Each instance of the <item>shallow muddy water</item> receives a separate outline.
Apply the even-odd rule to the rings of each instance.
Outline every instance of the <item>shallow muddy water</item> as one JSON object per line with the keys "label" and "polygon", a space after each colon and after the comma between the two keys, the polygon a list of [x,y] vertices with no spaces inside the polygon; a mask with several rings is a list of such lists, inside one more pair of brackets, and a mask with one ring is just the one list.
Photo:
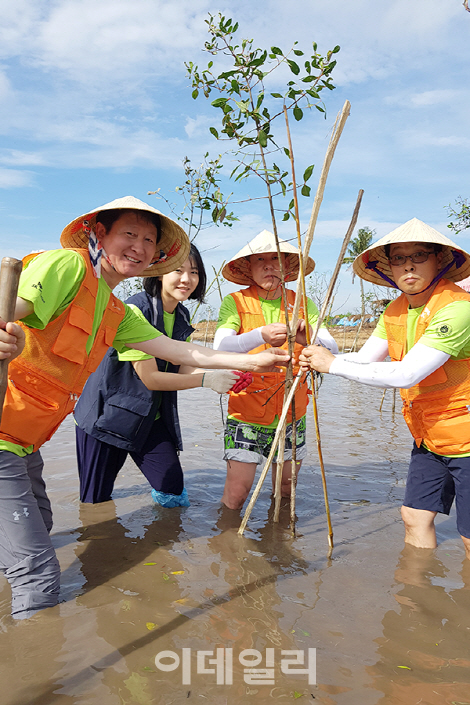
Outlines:
{"label": "shallow muddy water", "polygon": [[[301,470],[298,486],[296,539],[289,532],[289,508],[283,506],[279,524],[273,524],[268,480],[255,506],[244,538],[237,536],[240,513],[220,508],[224,476],[221,411],[216,395],[204,389],[180,393],[180,412],[186,448],[182,456],[191,508],[165,509],[153,506],[146,481],[130,460],[118,478],[113,501],[99,505],[78,504],[73,424],[68,419],[44,450],[48,488],[55,512],[53,538],[62,567],[62,603],[26,621],[15,623],[9,615],[10,593],[7,582],[0,578],[0,704],[5,705],[133,705],[198,703],[240,705],[272,701],[348,705],[470,704],[470,562],[466,562],[453,515],[437,519],[439,548],[435,551],[404,549],[399,510],[412,440],[399,412],[391,413],[392,391],[387,392],[382,412],[378,412],[382,392],[339,379],[326,378],[320,392],[319,409],[335,544],[333,555],[328,559],[327,530],[312,418],[309,411],[309,457]],[[247,672],[249,667],[266,670],[257,674]]]}

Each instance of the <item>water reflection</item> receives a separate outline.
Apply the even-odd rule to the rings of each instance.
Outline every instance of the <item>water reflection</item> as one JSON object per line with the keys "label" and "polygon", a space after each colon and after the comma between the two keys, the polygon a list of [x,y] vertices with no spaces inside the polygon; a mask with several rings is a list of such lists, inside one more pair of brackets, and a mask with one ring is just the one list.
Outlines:
{"label": "water reflection", "polygon": [[395,573],[395,579],[401,586],[395,596],[399,608],[386,613],[382,621],[384,635],[377,640],[380,659],[368,672],[374,676],[372,686],[385,694],[377,703],[415,703],[422,702],[428,705],[442,705],[446,703],[470,703],[470,644],[469,640],[470,620],[470,561],[463,559],[458,581],[432,550],[415,548],[407,545],[402,552]]}

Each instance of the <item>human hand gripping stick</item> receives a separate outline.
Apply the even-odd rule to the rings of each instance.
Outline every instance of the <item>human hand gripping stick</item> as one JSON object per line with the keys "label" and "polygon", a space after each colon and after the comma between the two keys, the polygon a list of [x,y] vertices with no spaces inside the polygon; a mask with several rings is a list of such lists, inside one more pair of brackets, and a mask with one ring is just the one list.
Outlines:
{"label": "human hand gripping stick", "polygon": [[303,372],[307,372],[311,369],[315,370],[321,373],[328,373],[332,363],[336,357],[326,348],[319,345],[310,345],[303,350],[299,358],[300,366]]}

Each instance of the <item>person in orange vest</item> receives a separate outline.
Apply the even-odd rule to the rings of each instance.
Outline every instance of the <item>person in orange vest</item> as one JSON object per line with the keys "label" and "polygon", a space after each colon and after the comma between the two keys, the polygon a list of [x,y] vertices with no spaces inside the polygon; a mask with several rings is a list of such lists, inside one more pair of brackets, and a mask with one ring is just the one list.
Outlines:
{"label": "person in orange vest", "polygon": [[[282,297],[281,270],[274,235],[265,229],[227,263],[222,272],[226,280],[249,287],[225,297],[221,305],[213,348],[219,350],[256,353],[270,346],[288,349],[285,312]],[[241,393],[230,392],[227,420],[224,439],[225,450],[224,458],[227,462],[227,475],[222,501],[229,509],[238,509],[242,507],[251,489],[257,465],[266,461],[270,451],[283,405],[285,372],[255,374],[253,383]],[[295,395],[296,433],[296,459],[297,473],[306,454],[305,433],[305,416],[307,405],[307,379],[303,378]],[[281,253],[285,282],[297,279],[299,267],[298,249],[280,239],[279,246]],[[289,496],[291,487],[292,443],[292,415],[289,411],[281,485],[282,496]],[[299,355],[305,342],[305,314],[301,306],[294,356]],[[336,343],[325,327],[321,327],[317,340],[335,352],[339,351]],[[309,298],[307,317],[311,327],[315,325],[319,310]],[[292,311],[296,292],[286,289],[288,313]],[[314,270],[315,262],[309,256],[305,269],[307,274]],[[273,489],[276,475],[273,471]],[[299,370],[294,365],[294,374]]]}
{"label": "person in orange vest", "polygon": [[[302,366],[374,386],[400,388],[403,404],[403,414],[414,439],[402,512],[405,529],[405,542],[417,547],[433,548],[437,545],[434,521],[438,512],[448,515],[455,497],[457,514],[457,527],[465,546],[466,556],[470,557],[470,295],[454,283],[466,278],[470,272],[470,256],[446,237],[422,221],[414,218],[381,239],[356,258],[353,268],[357,276],[378,285],[394,287],[403,293],[390,303],[381,317],[373,334],[358,353],[351,353],[337,357],[316,346],[307,347],[300,357]],[[392,362],[384,362],[388,354]]]}
{"label": "person in orange vest", "polygon": [[0,359],[10,359],[8,384],[0,427],[0,567],[12,587],[12,617],[23,619],[58,602],[60,569],[49,535],[52,525],[52,512],[42,475],[43,465],[39,449],[53,434],[63,420],[72,410],[87,378],[97,367],[108,348],[113,345],[119,352],[131,347],[174,364],[216,369],[269,370],[276,364],[285,364],[289,356],[283,352],[269,351],[254,358],[248,355],[228,355],[185,342],[172,340],[159,332],[141,315],[115,297],[111,289],[128,277],[162,275],[175,269],[187,259],[190,245],[187,235],[179,225],[142,201],[130,196],[101,206],[77,218],[64,228],[61,237],[62,249],[27,256],[20,283],[15,316],[22,323],[0,322]]}

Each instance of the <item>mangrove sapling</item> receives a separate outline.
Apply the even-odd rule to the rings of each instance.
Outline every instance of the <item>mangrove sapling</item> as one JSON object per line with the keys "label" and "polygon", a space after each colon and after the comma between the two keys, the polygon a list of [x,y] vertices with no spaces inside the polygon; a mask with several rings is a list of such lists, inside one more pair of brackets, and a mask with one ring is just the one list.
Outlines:
{"label": "mangrove sapling", "polygon": [[[205,50],[219,59],[229,58],[232,66],[218,73],[214,67],[214,61],[210,60],[206,68],[201,70],[192,62],[185,63],[191,81],[195,100],[202,92],[207,99],[213,91],[220,95],[211,104],[222,111],[221,128],[210,127],[210,132],[219,140],[228,140],[236,143],[235,155],[237,163],[230,176],[239,182],[251,175],[259,177],[265,186],[280,265],[284,310],[288,312],[283,265],[279,244],[276,211],[281,210],[284,222],[293,216],[298,223],[298,207],[295,214],[295,197],[293,181],[287,182],[289,170],[276,164],[287,157],[293,165],[290,147],[280,147],[275,140],[273,124],[278,117],[291,111],[296,121],[302,120],[306,108],[314,107],[323,114],[326,110],[320,98],[320,92],[325,89],[334,89],[330,75],[336,63],[332,57],[340,50],[338,45],[324,57],[317,52],[317,45],[313,43],[313,53],[309,56],[297,48],[297,41],[287,54],[276,46],[268,50],[254,49],[253,40],[243,39],[237,45],[235,37],[239,25],[219,14],[206,20],[210,38],[205,44]],[[273,83],[272,73],[281,67],[288,67],[293,79],[288,81],[282,93],[266,91],[266,76]],[[299,308],[292,324],[286,314],[286,324],[289,349],[292,356],[294,334]],[[310,197],[310,188],[307,183],[313,172],[312,164],[305,169],[300,189],[303,196]],[[278,208],[278,199],[283,199],[292,192],[293,196],[287,207]],[[292,380],[292,365],[286,376],[286,395]],[[278,466],[283,470],[283,447],[279,449]],[[276,498],[280,501],[280,476],[276,484]],[[292,57],[305,57],[304,66],[300,66]]]}

